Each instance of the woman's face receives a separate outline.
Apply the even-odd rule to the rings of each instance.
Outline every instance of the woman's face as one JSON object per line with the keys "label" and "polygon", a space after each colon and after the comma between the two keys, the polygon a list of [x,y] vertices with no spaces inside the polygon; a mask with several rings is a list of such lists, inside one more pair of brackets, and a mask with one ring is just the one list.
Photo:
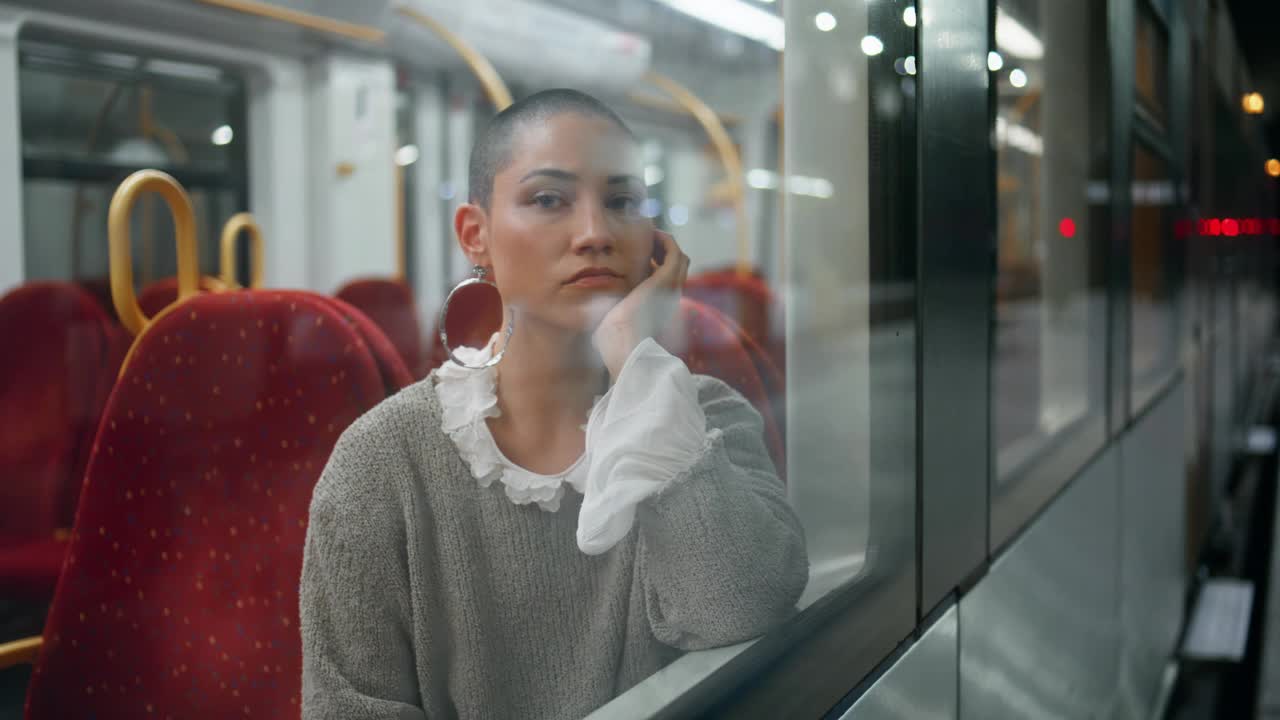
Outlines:
{"label": "woman's face", "polygon": [[640,213],[646,195],[641,154],[634,140],[608,120],[569,112],[518,129],[513,137],[509,164],[495,175],[489,210],[480,234],[485,239],[494,279],[506,304],[516,306],[522,315],[573,332],[590,331],[608,309],[648,276],[654,249],[654,230],[651,221]]}

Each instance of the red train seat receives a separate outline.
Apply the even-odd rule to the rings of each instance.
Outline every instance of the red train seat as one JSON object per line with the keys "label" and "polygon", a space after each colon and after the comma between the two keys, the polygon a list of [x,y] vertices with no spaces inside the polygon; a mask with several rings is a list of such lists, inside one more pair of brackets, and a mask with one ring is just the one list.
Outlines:
{"label": "red train seat", "polygon": [[735,268],[704,272],[688,278],[684,291],[685,296],[714,308],[737,324],[762,349],[768,352],[773,365],[781,372],[785,367],[785,341],[780,302],[762,277],[754,273],[741,273]]}
{"label": "red train seat", "polygon": [[366,314],[386,335],[403,359],[405,365],[416,378],[424,377],[430,368],[425,366],[421,332],[415,302],[410,287],[402,281],[389,279],[371,278],[352,281],[338,290],[335,296]]}
{"label": "red train seat", "polygon": [[83,475],[98,422],[128,341],[123,332],[89,292],[74,284],[59,282],[35,282],[21,286],[0,298],[0,335],[14,345],[0,356],[0,426],[7,429],[0,437],[0,597],[41,608],[51,599],[67,543],[54,535],[71,527]]}
{"label": "red train seat", "polygon": [[692,372],[716,377],[737,390],[760,412],[764,423],[765,442],[780,476],[785,476],[785,443],[782,420],[785,406],[778,402],[781,377],[768,363],[768,359],[751,338],[718,311],[686,296],[680,300],[680,314],[678,322],[658,340],[668,351],[684,360]]}
{"label": "red train seat", "polygon": [[173,717],[298,717],[300,705],[301,659],[297,595],[310,494],[336,439],[349,423],[388,395],[385,380],[364,338],[330,299],[303,292],[245,291],[196,295],[155,320],[137,340],[107,406],[91,458],[67,560],[48,619],[27,699],[27,717],[34,720],[91,715],[100,718]]}

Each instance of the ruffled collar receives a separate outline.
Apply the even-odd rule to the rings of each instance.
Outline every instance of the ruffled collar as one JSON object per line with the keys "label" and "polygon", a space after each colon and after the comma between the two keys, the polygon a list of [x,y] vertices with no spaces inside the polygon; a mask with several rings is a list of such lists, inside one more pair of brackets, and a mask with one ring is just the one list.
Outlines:
{"label": "ruffled collar", "polygon": [[[454,443],[461,457],[480,486],[488,488],[495,480],[501,483],[507,497],[514,503],[520,505],[535,503],[544,511],[553,512],[558,510],[567,485],[582,493],[588,469],[587,455],[585,451],[569,468],[558,474],[546,475],[532,472],[510,461],[499,449],[486,422],[488,418],[500,416],[496,395],[497,366],[479,369],[466,368],[449,359],[435,371],[435,391],[442,407],[442,428]],[[462,361],[473,366],[482,364],[491,357],[490,347],[480,349],[460,348],[454,351]]]}

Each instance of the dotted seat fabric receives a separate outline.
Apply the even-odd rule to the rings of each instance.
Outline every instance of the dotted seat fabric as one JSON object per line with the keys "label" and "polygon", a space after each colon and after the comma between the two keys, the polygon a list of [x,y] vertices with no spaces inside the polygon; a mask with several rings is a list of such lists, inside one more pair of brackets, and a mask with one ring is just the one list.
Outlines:
{"label": "dotted seat fabric", "polygon": [[387,396],[385,381],[366,341],[329,299],[305,292],[247,291],[197,295],[158,319],[138,340],[107,404],[93,449],[65,564],[50,611],[27,698],[27,718],[295,718],[300,715],[301,643],[298,624],[298,587],[311,492],[337,438],[348,425]]}
{"label": "dotted seat fabric", "polygon": [[352,281],[338,290],[335,296],[362,312],[382,330],[403,359],[405,365],[416,379],[424,377],[431,368],[425,366],[422,338],[416,306],[411,289],[404,282],[390,279],[371,278]]}
{"label": "dotted seat fabric", "polygon": [[0,554],[0,598],[46,603],[51,597],[66,542],[53,539],[57,528],[70,528],[97,424],[128,342],[125,335],[91,294],[75,284],[56,282],[37,282],[24,285],[0,297],[0,336],[12,344],[0,354],[0,458]]}
{"label": "dotted seat fabric", "polygon": [[360,336],[365,341],[377,364],[385,386],[389,395],[412,383],[415,378],[406,365],[401,355],[384,333],[369,317],[353,306],[339,299],[324,297]]}

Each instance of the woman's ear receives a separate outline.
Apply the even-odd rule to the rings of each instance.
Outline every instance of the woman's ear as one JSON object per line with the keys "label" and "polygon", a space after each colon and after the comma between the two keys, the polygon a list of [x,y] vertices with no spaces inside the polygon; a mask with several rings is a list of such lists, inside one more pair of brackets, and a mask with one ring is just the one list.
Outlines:
{"label": "woman's ear", "polygon": [[457,208],[454,219],[454,227],[458,242],[460,247],[472,265],[487,267],[491,265],[488,245],[489,239],[487,214],[483,208],[471,203],[464,203]]}

